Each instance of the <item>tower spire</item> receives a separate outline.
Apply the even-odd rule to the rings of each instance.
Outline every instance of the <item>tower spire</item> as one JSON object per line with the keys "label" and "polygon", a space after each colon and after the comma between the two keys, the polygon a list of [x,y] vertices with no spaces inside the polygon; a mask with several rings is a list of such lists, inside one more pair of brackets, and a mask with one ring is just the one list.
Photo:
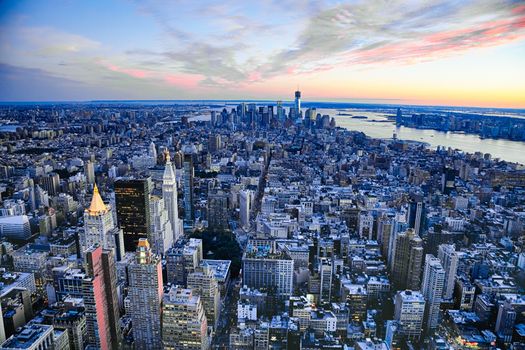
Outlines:
{"label": "tower spire", "polygon": [[107,210],[107,208],[102,199],[99,192],[98,187],[95,182],[93,191],[93,195],[90,206],[87,210],[90,215],[96,215],[100,213],[108,211]]}

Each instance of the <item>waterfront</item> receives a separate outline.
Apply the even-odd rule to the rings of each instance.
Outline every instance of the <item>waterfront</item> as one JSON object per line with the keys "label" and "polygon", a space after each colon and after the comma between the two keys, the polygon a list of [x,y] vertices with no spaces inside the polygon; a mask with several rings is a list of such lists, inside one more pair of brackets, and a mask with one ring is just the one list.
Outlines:
{"label": "waterfront", "polygon": [[440,146],[450,147],[470,153],[478,152],[489,153],[495,158],[500,158],[504,160],[518,163],[525,164],[525,143],[523,142],[499,139],[481,139],[478,135],[447,132],[443,132],[436,130],[431,130],[402,127],[397,127],[393,121],[390,121],[384,113],[370,111],[366,111],[359,109],[345,109],[345,113],[351,114],[354,116],[365,116],[369,119],[355,119],[350,116],[344,115],[337,115],[338,111],[333,109],[320,109],[318,113],[327,114],[334,117],[338,126],[351,130],[360,131],[373,138],[392,138],[394,132],[396,132],[399,139],[419,141],[427,143],[434,149]]}

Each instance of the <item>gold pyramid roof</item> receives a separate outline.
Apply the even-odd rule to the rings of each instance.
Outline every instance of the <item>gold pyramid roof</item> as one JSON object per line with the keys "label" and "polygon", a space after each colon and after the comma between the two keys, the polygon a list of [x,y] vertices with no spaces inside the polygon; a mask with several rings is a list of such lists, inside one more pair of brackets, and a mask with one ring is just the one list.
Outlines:
{"label": "gold pyramid roof", "polygon": [[149,249],[150,247],[148,240],[146,238],[143,238],[139,239],[139,240],[137,244],[138,248],[145,247],[143,248]]}
{"label": "gold pyramid roof", "polygon": [[94,187],[92,200],[90,206],[87,210],[90,215],[96,215],[101,213],[105,213],[108,210],[101,197],[98,188],[96,184],[95,183]]}

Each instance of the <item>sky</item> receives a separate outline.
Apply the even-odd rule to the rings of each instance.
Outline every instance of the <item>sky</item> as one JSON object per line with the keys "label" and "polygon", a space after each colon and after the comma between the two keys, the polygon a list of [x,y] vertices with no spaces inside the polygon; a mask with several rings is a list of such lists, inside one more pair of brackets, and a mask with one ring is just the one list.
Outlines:
{"label": "sky", "polygon": [[470,0],[416,1],[375,0],[353,1],[261,0],[257,1],[133,0],[95,0],[85,1],[63,0],[2,0],[0,4],[0,101],[72,101],[123,99],[252,99],[290,100],[298,87],[305,101],[332,101],[409,104],[525,108],[525,1]]}

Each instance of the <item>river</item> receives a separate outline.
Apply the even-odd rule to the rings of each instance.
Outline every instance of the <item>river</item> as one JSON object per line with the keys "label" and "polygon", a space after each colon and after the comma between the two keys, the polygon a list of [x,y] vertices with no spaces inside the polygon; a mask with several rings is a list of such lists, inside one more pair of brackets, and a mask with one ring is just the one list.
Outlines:
{"label": "river", "polygon": [[335,117],[337,126],[352,130],[360,131],[373,138],[392,138],[394,131],[397,135],[398,139],[419,141],[427,143],[433,148],[440,146],[449,147],[470,153],[481,152],[491,154],[493,158],[499,158],[507,161],[525,164],[525,142],[514,141],[501,139],[482,139],[477,136],[479,135],[410,128],[406,127],[396,127],[395,123],[389,120],[384,113],[369,111],[365,111],[361,109],[347,109],[340,113],[351,114],[354,116],[365,116],[369,119],[355,119],[350,116],[344,115],[337,115],[338,111],[333,109],[317,109],[318,113],[325,114]]}

